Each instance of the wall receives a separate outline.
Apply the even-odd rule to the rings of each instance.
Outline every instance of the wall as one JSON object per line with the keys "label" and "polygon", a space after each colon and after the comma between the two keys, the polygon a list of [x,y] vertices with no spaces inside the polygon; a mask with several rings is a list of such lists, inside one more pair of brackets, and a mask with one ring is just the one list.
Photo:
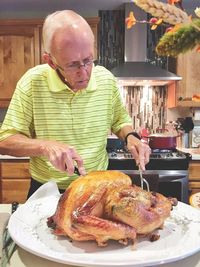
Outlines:
{"label": "wall", "polygon": [[98,14],[98,10],[95,5],[96,4],[86,6],[80,4],[80,0],[76,1],[76,0],[42,0],[26,1],[28,0],[0,0],[0,19],[20,19],[39,18],[43,18],[47,16],[48,14],[53,12],[57,10],[70,9],[72,9],[77,12],[84,16],[88,17],[91,16],[97,16]]}
{"label": "wall", "polygon": [[170,121],[175,121],[178,119],[176,118],[187,117],[194,117],[194,114],[195,110],[190,108],[186,108],[180,107],[179,108],[175,108],[167,109],[167,120]]}

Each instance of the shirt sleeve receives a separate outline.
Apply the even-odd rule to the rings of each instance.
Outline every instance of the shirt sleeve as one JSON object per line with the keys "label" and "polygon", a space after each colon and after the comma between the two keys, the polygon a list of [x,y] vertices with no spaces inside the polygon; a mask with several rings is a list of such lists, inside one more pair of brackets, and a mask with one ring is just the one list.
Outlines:
{"label": "shirt sleeve", "polygon": [[32,108],[31,91],[31,82],[27,81],[23,80],[18,82],[17,86],[14,93],[9,106],[4,120],[0,130],[0,141],[1,141],[12,135],[19,133],[26,135],[28,137],[34,137],[33,120]]}

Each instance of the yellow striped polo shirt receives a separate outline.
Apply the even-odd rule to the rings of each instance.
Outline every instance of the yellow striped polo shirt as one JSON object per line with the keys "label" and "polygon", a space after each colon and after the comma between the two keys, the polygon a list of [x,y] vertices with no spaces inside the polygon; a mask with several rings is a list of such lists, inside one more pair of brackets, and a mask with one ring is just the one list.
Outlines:
{"label": "yellow striped polo shirt", "polygon": [[[28,70],[18,82],[0,132],[0,141],[13,134],[20,133],[32,138],[51,140],[56,140],[74,146],[77,151],[83,159],[85,168],[87,172],[91,170],[106,170],[108,163],[108,158],[106,150],[107,138],[110,129],[114,134],[126,125],[131,125],[131,119],[128,115],[122,103],[119,91],[117,87],[115,78],[108,70],[101,66],[94,66],[92,70],[91,78],[87,87],[75,93],[64,83],[59,78],[56,71],[51,68],[47,64],[43,64]],[[39,182],[43,183],[52,179],[56,180],[59,188],[64,189],[78,176],[76,175],[68,177],[66,173],[55,169],[45,157],[30,157],[30,172],[32,177]]]}

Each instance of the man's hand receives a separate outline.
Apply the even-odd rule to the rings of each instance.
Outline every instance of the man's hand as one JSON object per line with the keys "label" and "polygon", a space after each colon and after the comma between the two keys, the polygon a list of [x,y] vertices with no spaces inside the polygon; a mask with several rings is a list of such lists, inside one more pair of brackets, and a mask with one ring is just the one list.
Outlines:
{"label": "man's hand", "polygon": [[145,165],[149,162],[149,158],[151,153],[151,150],[149,146],[145,143],[144,143],[132,135],[129,135],[127,139],[127,148],[130,152],[134,158],[135,160],[137,165],[140,165],[141,169],[144,170],[145,170]]}
{"label": "man's hand", "polygon": [[86,175],[85,169],[83,165],[83,161],[81,157],[77,152],[74,147],[57,141],[53,141],[37,139],[31,139],[24,135],[20,134],[16,134],[11,136],[0,142],[0,154],[10,155],[18,157],[29,156],[27,157],[44,156],[48,158],[48,159],[55,168],[63,172],[67,172],[69,176],[74,174],[74,169],[75,165],[76,165],[81,175]]}
{"label": "man's hand", "polygon": [[47,157],[53,166],[57,169],[63,172],[67,172],[69,176],[74,174],[74,168],[76,164],[78,169],[81,175],[85,175],[86,173],[85,169],[83,165],[83,161],[82,159],[73,146],[71,146],[55,141],[44,141],[42,144],[42,154]]}

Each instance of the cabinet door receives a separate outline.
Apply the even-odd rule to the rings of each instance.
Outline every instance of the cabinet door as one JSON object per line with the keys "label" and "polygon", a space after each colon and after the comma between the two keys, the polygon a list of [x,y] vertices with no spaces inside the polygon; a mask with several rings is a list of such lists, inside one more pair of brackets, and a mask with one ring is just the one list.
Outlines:
{"label": "cabinet door", "polygon": [[0,195],[0,202],[3,203],[11,203],[14,201],[16,201],[20,203],[24,203],[26,200],[27,195],[30,184],[29,164],[28,160],[9,160],[1,162],[0,168],[1,172],[0,182],[1,186],[0,185],[1,190]]}
{"label": "cabinet door", "polygon": [[26,71],[30,68],[40,63],[41,61],[41,48],[40,43],[41,27],[32,25],[26,25],[26,21],[19,23],[14,24],[12,23],[4,23],[0,21],[0,107],[4,107],[8,106],[10,100],[15,89],[17,82]]}
{"label": "cabinet door", "polygon": [[11,203],[15,201],[20,202],[18,203],[23,203],[25,202],[27,197],[28,191],[30,184],[30,180],[26,179],[18,179],[13,178],[9,179],[3,179],[2,182],[2,203]]}
{"label": "cabinet door", "polygon": [[[43,63],[42,58],[43,51],[42,38],[42,30],[43,20],[39,19],[37,20],[0,20],[0,108],[8,107],[11,98],[15,89],[17,82],[26,71],[30,68],[41,63]],[[99,17],[93,17],[86,19],[88,22],[94,34],[95,38],[95,59],[99,58],[98,57],[97,41],[98,35],[98,27]]]}
{"label": "cabinet door", "polygon": [[21,162],[18,160],[14,161],[10,161],[4,162],[1,163],[1,175],[2,179],[9,178],[25,178],[29,179],[30,175],[29,170],[29,163],[26,161]]}
{"label": "cabinet door", "polygon": [[200,54],[194,50],[188,52],[184,54],[179,55],[177,59],[177,74],[181,76],[182,80],[178,83],[177,94],[177,99],[179,99],[179,97],[187,98],[191,98],[195,94],[200,94],[200,67],[199,69],[200,61]]}
{"label": "cabinet door", "polygon": [[192,161],[189,165],[189,187],[191,188],[189,188],[192,194],[193,193],[200,192],[200,162],[199,160],[197,161]]}
{"label": "cabinet door", "polygon": [[99,17],[90,17],[92,18],[88,18],[86,19],[92,30],[94,35],[95,40],[94,49],[94,59],[98,59],[98,29]]}

